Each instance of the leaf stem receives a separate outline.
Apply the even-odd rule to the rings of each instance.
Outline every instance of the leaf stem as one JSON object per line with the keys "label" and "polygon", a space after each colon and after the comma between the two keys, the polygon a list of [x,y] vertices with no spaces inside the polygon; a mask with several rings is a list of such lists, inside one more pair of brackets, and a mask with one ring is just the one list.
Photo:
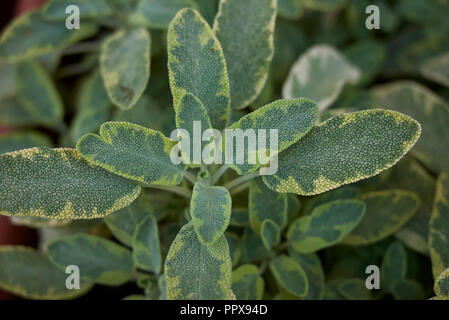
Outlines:
{"label": "leaf stem", "polygon": [[149,184],[151,185],[143,185],[146,187],[159,190],[171,192],[182,196],[188,199],[190,199],[192,195],[192,192],[188,189],[183,187],[177,186],[169,186],[153,185]]}
{"label": "leaf stem", "polygon": [[184,177],[194,185],[196,183],[197,179],[194,175],[187,171],[184,172]]}
{"label": "leaf stem", "polygon": [[227,170],[230,166],[226,164],[224,165],[223,165],[216,171],[212,177],[211,184],[212,185],[214,185],[221,177]]}
{"label": "leaf stem", "polygon": [[242,176],[231,181],[225,184],[224,187],[225,187],[229,190],[231,190],[236,187],[242,184],[259,176],[259,174],[256,170],[256,172],[254,172],[244,176]]}

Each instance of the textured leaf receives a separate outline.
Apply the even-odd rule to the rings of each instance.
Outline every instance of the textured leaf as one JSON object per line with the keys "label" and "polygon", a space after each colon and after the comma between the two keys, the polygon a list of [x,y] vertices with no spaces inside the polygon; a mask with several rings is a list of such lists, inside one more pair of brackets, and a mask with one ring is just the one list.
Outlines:
{"label": "textured leaf", "polygon": [[52,264],[46,256],[31,248],[19,246],[2,246],[0,249],[0,263],[1,267],[0,278],[0,288],[22,297],[32,299],[68,299],[75,298],[84,294],[91,289],[91,284],[81,278],[79,290],[68,290],[66,286],[66,280],[69,275]]}
{"label": "textured leaf", "polygon": [[215,19],[213,29],[222,46],[228,69],[231,92],[231,103],[233,109],[240,109],[247,106],[256,99],[263,89],[268,75],[270,65],[274,52],[274,33],[277,4],[276,0],[248,0],[244,1],[236,0],[221,0],[218,12]]}
{"label": "textured leaf", "polygon": [[170,79],[170,85],[173,96],[174,108],[177,114],[180,107],[181,100],[185,93],[191,93],[203,103],[208,113],[213,129],[223,129],[228,122],[230,110],[230,102],[229,83],[226,64],[220,43],[216,39],[206,21],[201,17],[197,11],[190,9],[182,9],[170,23],[168,31],[168,64]]}
{"label": "textured leaf", "polygon": [[[261,139],[259,130],[265,130],[266,140],[262,142],[262,147],[259,142],[250,143],[249,137],[245,141],[244,146],[246,154],[242,165],[235,161],[230,165],[238,174],[243,175],[254,171],[261,166],[261,162],[258,156],[256,156],[256,164],[250,164],[249,159],[250,155],[256,154],[260,152],[266,157],[274,155],[283,151],[298,141],[310,131],[316,121],[318,112],[316,104],[312,101],[307,99],[301,98],[302,99],[284,100],[279,100],[264,106],[249,114],[243,117],[238,121],[232,124],[229,128],[234,130],[241,129],[244,135],[248,129],[253,130],[257,135],[257,140]],[[272,149],[271,130],[276,130],[278,139],[277,149]],[[236,150],[237,145],[234,140],[233,147],[233,152],[234,160],[238,155]]]}
{"label": "textured leaf", "polygon": [[143,28],[138,29],[124,30],[119,30],[105,39],[101,47],[100,62],[100,67],[101,73],[109,98],[114,104],[123,109],[130,109],[136,104],[146,87],[150,76],[150,52],[151,40],[149,32]]}
{"label": "textured leaf", "polygon": [[[67,19],[68,15],[66,12],[66,8],[70,5],[76,5],[79,9],[81,19],[88,19],[104,17],[112,14],[112,10],[105,0],[69,0],[71,1],[63,0],[50,0],[44,8],[42,12],[44,17],[49,20],[64,21]],[[85,27],[83,25],[81,28]]]}
{"label": "textured leaf", "polygon": [[287,236],[293,249],[297,252],[302,253],[311,253],[333,245],[339,242],[357,226],[363,218],[365,211],[365,206],[362,201],[354,199],[338,200],[316,207],[312,212],[310,216],[302,216],[290,225]]}
{"label": "textured leaf", "polygon": [[256,233],[260,234],[262,224],[265,220],[270,219],[281,229],[287,224],[287,195],[274,192],[265,186],[261,178],[251,180],[250,184],[249,197],[249,219],[251,227]]}
{"label": "textured leaf", "polygon": [[4,31],[0,39],[0,57],[11,62],[17,62],[63,48],[78,41],[91,36],[96,33],[97,28],[94,24],[85,22],[80,29],[69,30],[59,22],[54,22],[45,20],[39,11],[31,11],[15,19]]}
{"label": "textured leaf", "polygon": [[281,231],[278,225],[274,222],[271,220],[267,219],[265,220],[264,220],[261,226],[261,232],[260,230],[262,240],[266,248],[269,250],[280,243]]}
{"label": "textured leaf", "polygon": [[86,219],[99,218],[128,205],[137,198],[140,192],[140,187],[131,183],[100,168],[91,165],[81,158],[75,149],[51,149],[42,147],[28,149],[4,154],[0,156],[0,167],[2,179],[0,185],[0,214],[15,216],[35,216],[47,218],[66,219]]}
{"label": "textured leaf", "polygon": [[270,261],[269,266],[271,271],[273,275],[280,287],[289,293],[298,297],[303,297],[307,295],[309,286],[307,277],[304,271],[300,265],[296,261],[286,255],[282,255]]}
{"label": "textured leaf", "polygon": [[425,61],[425,62],[421,67],[421,72],[424,77],[435,82],[447,87],[449,87],[449,52],[433,57]]}
{"label": "textured leaf", "polygon": [[0,135],[0,154],[19,150],[39,146],[51,146],[52,143],[49,137],[39,132],[27,131],[19,132],[14,132]]}
{"label": "textured leaf", "polygon": [[300,254],[295,251],[289,245],[289,256],[297,262],[301,266],[305,273],[308,280],[309,288],[308,293],[302,298],[305,300],[319,300],[323,298],[325,286],[325,278],[324,271],[320,259],[318,255],[314,253],[308,254]]}
{"label": "textured leaf", "polygon": [[335,49],[326,45],[316,45],[303,54],[297,61],[292,68],[286,82],[283,87],[283,97],[287,99],[302,97],[306,97],[314,101],[318,104],[319,110],[324,110],[332,104],[336,100],[343,89],[346,83],[356,83],[360,76],[360,71],[350,63]]}
{"label": "textured leaf", "polygon": [[71,138],[75,142],[83,136],[84,134],[97,131],[102,123],[108,120],[111,103],[106,92],[101,76],[99,72],[95,72],[84,82],[79,91],[79,94],[77,102],[77,111],[71,126],[70,131]]}
{"label": "textured leaf", "polygon": [[80,154],[91,163],[95,164],[111,172],[129,179],[148,184],[167,185],[177,185],[182,181],[183,175],[183,166],[173,164],[170,158],[170,152],[175,143],[167,138],[159,132],[136,125],[124,122],[106,122],[100,128],[100,136],[93,134],[87,134],[80,139],[77,144],[77,149]]}
{"label": "textured leaf", "polygon": [[259,274],[259,269],[254,265],[250,264],[246,264],[239,267],[232,272],[232,290],[238,300],[261,300],[263,296],[264,290],[264,280]]}
{"label": "textured leaf", "polygon": [[415,120],[396,112],[385,110],[374,109],[365,111],[350,113],[335,117],[317,126],[297,143],[279,155],[279,168],[276,174],[263,177],[264,182],[272,189],[278,192],[288,192],[303,195],[313,195],[337,188],[342,185],[347,184],[373,176],[390,167],[406,154],[418,139],[421,131],[420,125]]}
{"label": "textured leaf", "polygon": [[379,86],[372,90],[378,104],[383,105],[408,115],[412,117],[421,123],[423,129],[421,138],[412,151],[413,155],[433,171],[438,172],[445,170],[449,170],[449,165],[447,160],[449,156],[449,105],[441,98],[425,87],[417,83],[409,81],[401,81]]}
{"label": "textured leaf", "polygon": [[415,193],[402,190],[388,190],[384,191],[376,191],[363,194],[358,198],[366,203],[366,212],[364,217],[360,224],[342,241],[343,244],[354,245],[367,245],[388,237],[399,229],[416,213],[419,206],[419,199]]}
{"label": "textured leaf", "polygon": [[51,261],[63,270],[70,265],[75,265],[79,267],[81,277],[99,284],[110,285],[114,286],[123,284],[129,280],[133,268],[133,264],[131,252],[117,244],[109,240],[98,237],[86,235],[75,235],[61,238],[51,242],[47,246],[47,250]]}
{"label": "textured leaf", "polygon": [[220,237],[215,243],[209,246],[202,245],[197,238],[191,222],[182,228],[173,243],[167,256],[165,263],[165,274],[167,286],[167,299],[172,300],[181,300],[228,299],[231,294],[232,269],[228,245],[224,236]]}
{"label": "textured leaf", "polygon": [[430,221],[429,242],[430,255],[432,263],[432,269],[434,278],[437,278],[445,269],[449,268],[449,237],[448,239],[449,231],[449,175],[445,172],[439,175],[437,182],[435,198]]}
{"label": "textured leaf", "polygon": [[28,61],[18,64],[17,71],[18,91],[20,103],[27,109],[29,113],[43,124],[50,125],[54,125],[62,121],[63,111],[63,107],[61,98],[47,71],[36,62]]}
{"label": "textured leaf", "polygon": [[385,254],[381,267],[380,279],[381,281],[381,287],[388,292],[392,293],[394,283],[399,280],[405,279],[407,271],[407,257],[406,252],[403,246],[400,242],[396,241],[389,246]]}
{"label": "textured leaf", "polygon": [[402,279],[395,282],[393,286],[393,296],[398,300],[423,300],[425,296],[424,295],[424,291],[420,283],[415,280],[411,279]]}
{"label": "textured leaf", "polygon": [[437,296],[444,299],[449,299],[449,268],[448,268],[439,275],[435,281],[434,291]]}
{"label": "textured leaf", "polygon": [[285,19],[293,20],[297,20],[301,18],[303,14],[304,8],[303,1],[301,0],[278,0],[278,12],[279,16]]}
{"label": "textured leaf", "polygon": [[135,231],[133,245],[133,258],[136,266],[141,269],[159,274],[161,270],[161,253],[160,249],[158,228],[156,219],[151,215],[139,223]]}
{"label": "textured leaf", "polygon": [[308,215],[317,207],[323,204],[331,202],[336,200],[353,199],[357,197],[360,192],[359,188],[353,185],[347,185],[318,195],[313,197],[309,200],[305,206],[303,211],[303,215]]}
{"label": "textured leaf", "polygon": [[354,278],[352,279],[346,279],[341,282],[338,286],[339,291],[346,299],[353,300],[371,300],[370,291],[366,288],[364,279],[358,279]]}

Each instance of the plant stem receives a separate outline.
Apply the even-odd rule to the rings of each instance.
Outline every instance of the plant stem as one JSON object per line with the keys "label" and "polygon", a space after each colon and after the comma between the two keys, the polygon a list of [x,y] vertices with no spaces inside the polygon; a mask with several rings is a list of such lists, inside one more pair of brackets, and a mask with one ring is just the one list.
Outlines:
{"label": "plant stem", "polygon": [[229,190],[231,190],[236,187],[242,184],[259,176],[259,174],[258,172],[254,172],[249,174],[248,175],[242,176],[231,181],[225,184],[224,187],[225,187]]}
{"label": "plant stem", "polygon": [[190,199],[192,194],[190,190],[186,188],[177,186],[167,186],[153,185],[149,184],[151,185],[144,185],[144,187],[146,187],[159,190],[171,192],[182,196],[188,199]]}
{"label": "plant stem", "polygon": [[230,166],[226,164],[224,165],[223,165],[216,171],[212,177],[211,184],[212,185],[214,185],[227,170],[229,167]]}
{"label": "plant stem", "polygon": [[194,175],[187,171],[185,171],[184,175],[187,180],[189,181],[194,185],[196,183],[197,179]]}
{"label": "plant stem", "polygon": [[231,196],[232,196],[241,192],[247,189],[248,187],[249,189],[250,182],[248,182],[250,181],[246,182],[242,184],[241,185],[236,187],[230,192]]}

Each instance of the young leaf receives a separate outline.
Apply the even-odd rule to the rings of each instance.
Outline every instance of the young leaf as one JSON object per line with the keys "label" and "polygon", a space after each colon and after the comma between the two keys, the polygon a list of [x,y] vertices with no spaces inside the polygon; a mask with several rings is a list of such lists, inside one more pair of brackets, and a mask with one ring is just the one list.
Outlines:
{"label": "young leaf", "polygon": [[292,20],[298,20],[302,17],[304,9],[303,1],[301,0],[278,0],[278,12],[279,16],[285,19]]}
{"label": "young leaf", "polygon": [[279,168],[276,174],[263,177],[264,182],[272,189],[278,192],[287,192],[302,195],[314,195],[357,181],[376,175],[392,166],[409,151],[419,138],[421,130],[420,124],[414,120],[402,114],[386,110],[374,109],[336,116],[312,129],[304,138],[279,155]]}
{"label": "young leaf", "polygon": [[2,178],[0,182],[0,214],[12,216],[32,216],[61,219],[90,219],[102,217],[128,205],[136,199],[140,192],[140,187],[127,181],[100,168],[89,164],[73,149],[51,149],[42,147],[40,148],[32,148],[0,155],[0,169]]}
{"label": "young leaf", "polygon": [[405,279],[407,271],[407,257],[406,252],[403,246],[400,242],[396,241],[387,248],[381,267],[380,273],[381,287],[388,292],[392,293],[394,283],[399,280]]}
{"label": "young leaf", "polygon": [[130,109],[136,104],[146,87],[150,76],[150,52],[151,40],[149,32],[143,28],[138,29],[124,30],[119,30],[105,39],[101,47],[100,62],[100,69],[107,93],[111,101],[121,109]]}
{"label": "young leaf", "polygon": [[18,131],[16,132],[8,133],[0,135],[0,154],[38,146],[51,146],[52,143],[49,137],[39,132],[29,131]]}
{"label": "young leaf", "polygon": [[68,290],[66,286],[66,280],[69,275],[52,264],[46,256],[31,248],[19,246],[0,246],[0,263],[1,267],[0,278],[0,288],[22,297],[30,299],[72,299],[82,295],[89,291],[92,287],[91,283],[82,279],[80,281],[80,290]]}
{"label": "young leaf", "polygon": [[168,64],[170,80],[170,85],[174,102],[174,108],[177,114],[181,106],[181,100],[186,92],[192,94],[202,102],[208,113],[213,128],[220,130],[226,126],[229,118],[230,102],[229,84],[226,65],[221,46],[208,25],[196,10],[189,9],[180,10],[170,24],[168,30]]}
{"label": "young leaf", "polygon": [[365,281],[362,279],[353,278],[351,279],[346,279],[341,282],[338,286],[339,291],[346,299],[353,300],[372,300],[369,290],[365,287]]}
{"label": "young leaf", "polygon": [[285,290],[289,293],[298,297],[303,297],[307,295],[309,285],[307,277],[304,271],[300,265],[296,261],[286,255],[282,255],[270,261],[269,265],[270,269],[274,277],[281,288]]}
{"label": "young leaf", "polygon": [[15,19],[4,31],[0,39],[0,57],[10,62],[18,62],[60,49],[91,36],[96,33],[97,27],[92,23],[84,22],[82,28],[78,29],[70,30],[59,22],[54,22],[46,20],[39,11],[31,11]]}
{"label": "young leaf", "polygon": [[436,296],[442,298],[446,299],[449,299],[449,268],[445,270],[436,278],[435,282],[434,289]]}
{"label": "young leaf", "polygon": [[172,300],[187,300],[222,299],[229,299],[231,292],[232,271],[231,262],[228,245],[225,237],[222,235],[216,242],[209,246],[203,245],[198,239],[191,222],[182,228],[171,246],[165,262],[165,274],[167,287],[166,291],[167,299]]}
{"label": "young leaf", "polygon": [[449,87],[449,51],[440,55],[431,58],[425,61],[421,68],[421,72],[424,77],[435,82],[447,87]]}
{"label": "young leaf", "polygon": [[410,81],[399,81],[389,84],[387,84],[377,87],[372,91],[376,99],[376,103],[387,106],[412,117],[421,123],[423,129],[421,138],[411,153],[432,170],[438,172],[445,170],[449,170],[449,163],[445,160],[449,158],[449,105],[440,97],[425,87],[417,83]]}
{"label": "young leaf", "polygon": [[274,33],[277,4],[276,0],[248,0],[244,1],[236,0],[220,0],[219,10],[215,19],[213,29],[222,46],[228,69],[231,89],[231,101],[233,109],[239,109],[244,108],[256,99],[263,89],[268,75],[270,65],[274,52]]}
{"label": "young leaf", "polygon": [[305,273],[308,280],[309,285],[309,289],[307,293],[303,298],[305,300],[319,300],[323,298],[325,285],[325,277],[323,268],[320,259],[318,255],[314,253],[308,254],[299,254],[289,246],[289,256],[297,262],[301,266]]}
{"label": "young leaf", "polygon": [[256,233],[260,234],[262,223],[268,219],[273,221],[281,229],[287,224],[287,195],[274,192],[266,187],[261,178],[251,180],[250,184],[249,197],[249,219],[251,227]]}
{"label": "young leaf", "polygon": [[362,201],[354,199],[338,200],[325,204],[319,206],[313,210],[311,216],[302,216],[290,225],[287,236],[293,249],[297,252],[306,254],[311,253],[338,243],[358,225],[362,219],[365,213],[365,205]]}
{"label": "young leaf", "polygon": [[250,264],[246,264],[239,267],[232,272],[232,290],[238,300],[261,300],[263,296],[265,283],[263,278],[259,274],[259,269],[254,265]]}
{"label": "young leaf", "polygon": [[226,188],[219,186],[211,186],[199,179],[194,185],[190,205],[190,214],[192,218],[193,226],[200,242],[205,245],[211,245],[220,239],[229,224],[231,213],[232,200],[228,190]]}
{"label": "young leaf", "polygon": [[67,236],[51,242],[47,245],[47,250],[51,261],[64,271],[68,265],[75,265],[79,267],[81,277],[93,282],[100,284],[115,286],[123,284],[129,280],[133,268],[133,264],[131,252],[119,245],[109,240],[98,237],[87,235],[76,235],[72,236]]}
{"label": "young leaf", "polygon": [[[52,0],[47,3],[43,9],[42,13],[45,19],[52,21],[65,21],[69,15],[66,12],[66,10],[69,5],[76,5],[79,9],[81,19],[89,19],[105,17],[112,14],[111,7],[107,4],[107,0],[71,0],[69,1],[65,0]],[[85,26],[83,25],[81,28]]]}
{"label": "young leaf", "polygon": [[437,182],[435,198],[430,221],[429,242],[430,255],[432,263],[432,269],[434,278],[437,278],[443,271],[449,267],[449,240],[447,235],[449,234],[449,175],[445,172],[439,175]]}
{"label": "young leaf", "polygon": [[133,259],[136,267],[141,269],[159,274],[161,270],[161,253],[160,249],[158,228],[156,219],[151,215],[150,215],[139,223],[136,228],[134,235],[133,246]]}
{"label": "young leaf", "polygon": [[269,250],[280,243],[281,231],[279,227],[276,223],[269,219],[267,219],[263,221],[261,228],[261,237],[264,244],[268,251]]}
{"label": "young leaf", "polygon": [[362,221],[341,243],[351,245],[365,245],[373,243],[385,238],[396,232],[399,229],[415,214],[419,206],[419,199],[415,193],[402,190],[388,190],[384,191],[376,191],[363,194],[358,198],[366,203],[366,213]]}
{"label": "young leaf", "polygon": [[32,61],[26,61],[17,65],[17,77],[19,100],[28,111],[31,114],[43,124],[48,125],[55,125],[62,121],[63,111],[63,107],[61,98],[47,71],[36,62]]}
{"label": "young leaf", "polygon": [[[316,104],[312,101],[307,99],[301,98],[302,99],[284,100],[279,100],[266,105],[243,117],[238,121],[232,124],[229,128],[235,130],[242,129],[244,136],[248,130],[252,130],[260,135],[259,130],[265,130],[266,134],[266,140],[262,140],[262,147],[259,141],[260,137],[257,137],[258,140],[256,144],[256,137],[251,141],[250,137],[247,138],[244,145],[247,154],[242,164],[235,161],[230,165],[238,174],[243,175],[254,171],[261,166],[261,162],[258,156],[256,156],[256,164],[251,164],[249,160],[250,155],[256,155],[258,152],[267,157],[280,153],[298,141],[308,133],[312,128],[317,119],[318,111]],[[271,135],[272,129],[277,132],[278,141],[277,150],[271,148],[273,143]],[[233,143],[233,147],[232,154],[235,159],[238,156],[237,151],[237,143]]]}
{"label": "young leaf", "polygon": [[107,122],[100,126],[100,135],[91,134],[87,134],[80,139],[77,144],[77,150],[86,160],[120,176],[147,184],[166,185],[177,185],[182,181],[183,175],[183,166],[173,164],[170,158],[170,152],[176,143],[167,138],[159,132],[144,127],[129,123],[123,122]]}
{"label": "young leaf", "polygon": [[360,76],[360,71],[350,63],[335,49],[326,45],[318,45],[311,48],[301,56],[292,68],[286,82],[283,87],[283,98],[290,99],[300,97],[306,97],[316,102],[320,111],[327,109],[338,97],[346,83],[356,83]]}
{"label": "young leaf", "polygon": [[347,185],[318,195],[313,197],[309,200],[305,206],[303,211],[303,215],[308,215],[317,207],[323,204],[331,202],[336,200],[353,199],[357,197],[360,192],[359,188],[353,185]]}

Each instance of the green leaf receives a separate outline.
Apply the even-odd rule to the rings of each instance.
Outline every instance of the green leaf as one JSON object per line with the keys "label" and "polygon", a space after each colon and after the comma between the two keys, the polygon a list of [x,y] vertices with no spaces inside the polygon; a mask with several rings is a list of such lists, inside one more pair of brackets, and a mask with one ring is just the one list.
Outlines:
{"label": "green leaf", "polygon": [[18,131],[16,132],[8,133],[0,135],[0,154],[15,151],[22,149],[29,148],[37,146],[51,146],[52,143],[49,137],[39,132],[29,131]]}
{"label": "green leaf", "polygon": [[26,61],[17,65],[17,78],[19,99],[22,104],[33,117],[39,120],[40,123],[47,125],[56,125],[62,121],[63,111],[63,107],[61,98],[50,76],[45,69],[36,62],[32,61]]}
{"label": "green leaf", "polygon": [[370,291],[366,288],[364,279],[352,278],[354,279],[346,279],[341,282],[338,286],[339,291],[346,299],[353,300],[371,300]]}
{"label": "green leaf", "polygon": [[289,293],[298,297],[303,297],[307,295],[309,285],[307,277],[304,271],[300,265],[293,259],[285,255],[281,255],[276,258],[270,261],[269,266],[271,271],[273,275],[280,287]]}
{"label": "green leaf", "polygon": [[92,23],[84,22],[80,29],[69,30],[60,22],[50,21],[46,20],[39,11],[31,11],[17,18],[4,30],[0,39],[0,58],[4,59],[10,62],[17,62],[63,48],[95,34],[98,28]]}
{"label": "green leaf", "polygon": [[276,223],[269,219],[265,219],[267,220],[264,220],[261,226],[261,238],[265,247],[269,250],[279,244],[281,236],[281,231],[279,227]]}
{"label": "green leaf", "polygon": [[63,270],[70,265],[75,265],[79,267],[81,277],[99,284],[115,286],[126,283],[130,278],[133,267],[133,262],[131,252],[123,247],[109,240],[98,237],[87,235],[74,235],[61,238],[51,242],[47,246],[47,250],[51,261]]}
{"label": "green leaf", "polygon": [[388,248],[385,254],[381,267],[380,273],[381,287],[388,292],[392,293],[393,289],[394,283],[399,280],[405,279],[407,271],[407,257],[406,252],[403,246],[399,241],[394,241]]}
{"label": "green leaf", "polygon": [[444,53],[431,58],[425,61],[421,67],[421,72],[424,77],[435,82],[444,86],[449,87],[449,52]]}
{"label": "green leaf", "polygon": [[316,102],[320,111],[324,110],[332,104],[336,100],[343,89],[346,83],[356,83],[359,79],[360,75],[360,71],[343,57],[337,50],[332,47],[325,45],[316,45],[304,53],[297,61],[292,68],[288,77],[283,87],[282,93],[284,98],[288,99],[300,97],[306,97]]}
{"label": "green leaf", "polygon": [[287,197],[287,222],[288,224],[292,222],[292,221],[296,219],[300,212],[301,206],[301,202],[296,194],[288,194]]}
{"label": "green leaf", "polygon": [[317,207],[323,204],[331,202],[336,200],[353,199],[357,197],[360,192],[359,188],[353,185],[348,185],[323,193],[313,197],[309,200],[305,206],[302,215],[308,215]]}
{"label": "green leaf", "polygon": [[302,298],[305,300],[319,300],[323,298],[325,286],[325,277],[323,268],[320,259],[318,255],[314,253],[308,254],[300,254],[295,251],[289,245],[289,256],[297,262],[301,266],[305,273],[308,280],[309,286],[308,293]]}
{"label": "green leaf", "polygon": [[216,14],[217,13],[219,0],[194,0],[197,5],[198,5],[198,9],[201,14],[210,25],[212,25]]}
{"label": "green leaf", "polygon": [[190,203],[190,214],[192,218],[193,226],[200,242],[206,245],[210,245],[216,242],[221,237],[228,226],[230,221],[232,200],[228,190],[226,188],[219,186],[209,186],[206,182],[199,179],[194,186],[192,196]]}
{"label": "green leaf", "polygon": [[126,206],[136,199],[140,192],[140,187],[129,182],[100,168],[89,164],[73,149],[51,149],[42,147],[40,148],[32,148],[0,155],[0,167],[2,179],[0,183],[0,214],[12,216],[32,216],[61,219],[90,219],[102,217]]}
{"label": "green leaf", "polygon": [[278,0],[278,12],[279,16],[285,19],[292,20],[298,20],[302,17],[304,10],[304,5],[302,0]]}
{"label": "green leaf", "polygon": [[232,272],[232,290],[238,300],[261,300],[263,296],[265,283],[263,278],[259,274],[259,269],[254,265],[250,264],[246,264],[239,267]]}
{"label": "green leaf", "polygon": [[220,0],[219,10],[215,19],[213,29],[222,46],[228,69],[231,89],[231,102],[233,110],[244,108],[256,99],[263,89],[268,75],[270,64],[274,54],[274,33],[277,4],[276,0]]}
{"label": "green leaf", "polygon": [[287,224],[287,195],[275,192],[266,187],[261,178],[251,180],[250,184],[249,197],[249,219],[251,227],[256,233],[260,234],[262,225],[263,222],[268,219],[273,221],[281,229]]}
{"label": "green leaf", "polygon": [[341,8],[345,5],[346,1],[344,0],[303,0],[304,4],[305,7],[309,9],[321,11],[326,12],[330,12],[335,11]]}
{"label": "green leaf", "polygon": [[165,273],[167,288],[167,299],[172,300],[187,300],[222,299],[228,299],[231,294],[232,268],[228,245],[225,237],[221,236],[216,242],[209,246],[203,245],[198,239],[191,222],[182,228],[171,246],[165,262]]}
{"label": "green leaf", "polygon": [[230,99],[228,75],[225,61],[221,46],[207,23],[196,10],[189,9],[180,10],[170,24],[168,30],[168,64],[170,79],[170,85],[174,101],[174,109],[178,114],[182,99],[186,93],[191,93],[201,101],[207,110],[213,129],[223,129],[227,124],[230,112]]}
{"label": "green leaf", "polygon": [[239,238],[239,236],[234,233],[230,232],[226,232],[225,234],[229,247],[230,255],[232,263],[232,267],[234,267],[238,265],[241,257],[242,252],[241,247],[241,242]]}
{"label": "green leaf", "polygon": [[127,246],[132,247],[135,230],[140,223],[155,212],[149,203],[151,201],[146,193],[141,192],[140,196],[128,206],[113,213],[103,218],[103,220],[113,235],[119,240]]}
{"label": "green leaf", "polygon": [[312,129],[303,139],[279,155],[279,168],[276,174],[263,177],[264,182],[272,189],[278,192],[286,192],[304,195],[312,195],[320,193],[357,181],[376,175],[392,166],[409,151],[418,139],[421,131],[420,123],[402,114],[386,110],[374,109],[336,116]]}
{"label": "green leaf", "polygon": [[16,64],[8,63],[4,62],[0,62],[0,101],[4,100],[4,99],[12,97],[16,94],[17,90],[16,84],[17,72],[17,68]]}
{"label": "green leaf", "polygon": [[81,278],[79,290],[69,290],[66,286],[66,280],[69,275],[52,264],[46,256],[31,248],[19,246],[0,246],[0,262],[1,268],[0,277],[0,288],[19,296],[30,299],[72,299],[82,295],[89,291],[92,285]]}
{"label": "green leaf", "polygon": [[[71,1],[63,0],[50,0],[45,6],[42,11],[43,16],[47,19],[51,21],[65,21],[69,15],[66,12],[66,8],[70,5],[76,5],[79,9],[81,19],[90,19],[104,17],[112,14],[111,7],[107,4],[106,0],[69,0]],[[79,27],[84,28],[84,24]]]}
{"label": "green leaf", "polygon": [[131,109],[137,102],[146,88],[150,75],[150,52],[151,40],[150,33],[144,28],[127,30],[119,30],[106,38],[101,47],[100,60],[100,69],[107,93],[111,101],[121,109]]}
{"label": "green leaf", "polygon": [[376,99],[376,103],[380,105],[384,105],[412,117],[421,123],[422,127],[422,136],[411,153],[433,171],[438,172],[445,170],[449,170],[449,164],[446,160],[449,156],[449,105],[440,97],[425,87],[415,82],[409,81],[399,81],[379,86],[373,89],[373,93]]}
{"label": "green leaf", "polygon": [[233,208],[232,211],[231,215],[230,224],[231,226],[244,227],[248,225],[249,225],[249,213],[248,208],[242,208],[238,207],[240,208]]}
{"label": "green leaf", "polygon": [[415,280],[411,279],[402,279],[395,282],[393,286],[393,296],[398,300],[422,300],[425,298],[423,286]]}
{"label": "green leaf", "polygon": [[342,241],[343,244],[352,245],[365,245],[373,243],[390,236],[403,226],[417,211],[420,204],[419,199],[415,193],[402,190],[387,190],[383,191],[376,191],[363,194],[358,198],[366,203],[366,212],[364,217],[360,224]]}
{"label": "green leaf", "polygon": [[445,269],[449,268],[449,239],[447,235],[449,234],[449,177],[448,173],[444,172],[438,178],[436,186],[436,192],[430,221],[429,242],[430,255],[432,263],[432,269],[434,278],[437,278]]}
{"label": "green leaf", "polygon": [[301,217],[292,223],[289,228],[287,236],[293,249],[299,253],[311,253],[338,243],[358,225],[362,219],[365,213],[365,206],[362,201],[354,199],[338,200],[328,203],[319,206],[313,210],[311,215]]}
{"label": "green leaf", "polygon": [[133,257],[135,265],[136,266],[141,269],[159,274],[161,270],[161,253],[160,249],[158,228],[156,219],[151,215],[139,223],[135,231],[133,243]]}
{"label": "green leaf", "polygon": [[129,15],[128,20],[131,24],[154,29],[167,29],[171,21],[175,16],[177,12],[184,8],[192,8],[197,9],[197,6],[194,0],[140,0],[137,5],[134,11]]}
{"label": "green leaf", "polygon": [[449,299],[449,268],[447,269],[446,269],[439,275],[435,281],[434,290],[436,295],[441,298],[448,299]]}
{"label": "green leaf", "polygon": [[77,144],[77,150],[86,160],[120,176],[147,184],[166,185],[176,185],[182,182],[183,176],[183,166],[173,164],[170,158],[170,152],[176,143],[167,138],[159,132],[144,127],[129,123],[123,122],[107,122],[100,126],[100,135],[88,134],[82,137]]}
{"label": "green leaf", "polygon": [[268,258],[270,253],[265,247],[261,238],[259,234],[255,233],[252,228],[247,227],[244,231],[242,239],[242,263],[248,263],[258,261]]}
{"label": "green leaf", "polygon": [[[308,133],[312,128],[318,117],[318,110],[316,105],[313,101],[302,98],[301,99],[285,100],[278,100],[262,107],[243,117],[238,121],[232,124],[229,128],[235,131],[239,129],[243,131],[244,136],[248,130],[253,130],[258,135],[257,140],[261,139],[259,130],[265,130],[266,140],[262,140],[262,146],[256,142],[256,135],[251,142],[250,134],[244,143],[244,148],[246,154],[242,165],[235,161],[230,165],[238,174],[243,175],[254,171],[261,166],[262,162],[259,155],[260,153],[265,157],[272,157],[276,154],[280,153],[298,141]],[[276,130],[277,134],[277,146],[273,147],[272,134],[271,130]],[[233,140],[233,149],[232,151],[233,159],[238,156],[237,145]],[[249,160],[251,156],[255,156],[256,164],[251,164]],[[226,140],[225,145],[229,144]]]}

